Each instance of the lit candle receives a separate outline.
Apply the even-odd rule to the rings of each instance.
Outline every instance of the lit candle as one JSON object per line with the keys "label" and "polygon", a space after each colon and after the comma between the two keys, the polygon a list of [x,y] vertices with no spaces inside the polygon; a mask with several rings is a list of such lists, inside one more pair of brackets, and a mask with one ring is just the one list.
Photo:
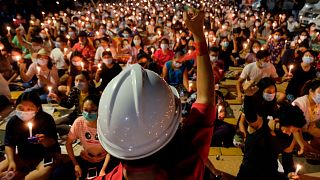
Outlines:
{"label": "lit candle", "polygon": [[101,70],[101,63],[98,63],[98,70]]}
{"label": "lit candle", "polygon": [[33,124],[30,122],[27,123],[29,130],[29,136],[31,139],[32,135],[32,128]]}
{"label": "lit candle", "polygon": [[244,43],[243,46],[244,49],[248,48],[247,47],[247,43]]}
{"label": "lit candle", "polygon": [[155,49],[153,48],[151,48],[152,55],[154,53]]}
{"label": "lit candle", "polygon": [[52,88],[53,87],[49,86],[48,87],[49,95],[52,91]]}
{"label": "lit candle", "polygon": [[82,61],[81,64],[82,70],[84,70],[84,63]]}
{"label": "lit candle", "polygon": [[64,48],[64,53],[66,53],[68,49],[69,48]]}
{"label": "lit candle", "polygon": [[272,34],[271,36],[270,34],[268,39],[270,40],[272,38]]}
{"label": "lit candle", "polygon": [[191,54],[192,51],[190,50],[188,50],[188,54]]}
{"label": "lit candle", "polygon": [[70,38],[70,35],[66,35],[66,37],[69,41]]}
{"label": "lit candle", "polygon": [[96,36],[99,36],[99,32],[97,30],[96,32]]}
{"label": "lit candle", "polygon": [[11,27],[7,26],[7,29],[9,35],[10,33]]}
{"label": "lit candle", "polygon": [[40,68],[41,67],[37,66],[37,71],[39,75],[40,73]]}
{"label": "lit candle", "polygon": [[222,105],[219,105],[218,108],[218,113],[220,113],[222,109]]}
{"label": "lit candle", "polygon": [[106,51],[110,52],[110,48],[106,48]]}
{"label": "lit candle", "polygon": [[161,31],[158,31],[158,35],[161,36]]}
{"label": "lit candle", "polygon": [[46,28],[45,27],[45,31],[48,32],[48,29]]}
{"label": "lit candle", "polygon": [[296,168],[295,175],[298,175],[299,170],[303,167],[301,166],[303,165],[297,164]]}
{"label": "lit candle", "polygon": [[177,44],[179,41],[179,37],[176,38]]}
{"label": "lit candle", "polygon": [[291,75],[291,72],[294,67],[294,65],[290,65],[289,68],[289,75]]}

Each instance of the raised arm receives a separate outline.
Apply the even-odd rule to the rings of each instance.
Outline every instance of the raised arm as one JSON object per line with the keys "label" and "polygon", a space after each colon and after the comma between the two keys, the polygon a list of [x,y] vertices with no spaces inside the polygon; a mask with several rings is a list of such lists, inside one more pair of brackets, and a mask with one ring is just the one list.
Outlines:
{"label": "raised arm", "polygon": [[214,89],[213,91],[214,83],[214,79],[212,74],[213,74],[209,58],[208,49],[206,42],[205,37],[203,30],[204,20],[204,13],[205,12],[201,11],[194,10],[194,15],[188,14],[184,11],[184,19],[185,23],[188,28],[192,33],[194,36],[196,51],[198,52],[197,57],[197,98],[196,102],[198,103],[207,104],[214,104]]}

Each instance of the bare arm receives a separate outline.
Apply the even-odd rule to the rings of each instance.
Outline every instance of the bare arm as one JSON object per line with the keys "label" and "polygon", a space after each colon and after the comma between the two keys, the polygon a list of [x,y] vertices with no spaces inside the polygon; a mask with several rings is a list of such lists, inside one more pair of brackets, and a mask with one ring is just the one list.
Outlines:
{"label": "bare arm", "polygon": [[72,139],[68,137],[66,143],[66,148],[68,155],[70,158],[74,166],[78,165],[78,162],[76,160],[72,146],[73,141]]}
{"label": "bare arm", "polygon": [[187,68],[186,68],[183,74],[183,83],[184,87],[188,90],[189,86],[188,76],[188,72]]}
{"label": "bare arm", "polygon": [[206,41],[203,30],[204,18],[204,13],[205,12],[201,11],[194,17],[189,17],[185,11],[184,14],[184,19],[185,23],[189,30],[193,33],[195,42],[199,44],[198,49],[199,55],[198,53],[197,60],[197,98],[196,102],[198,103],[207,104],[214,104],[214,89],[213,91],[214,83],[214,79],[212,75],[213,74],[209,58],[208,50],[207,48]]}
{"label": "bare arm", "polygon": [[243,83],[245,79],[241,78],[239,78],[237,82],[237,86],[236,87],[237,91],[238,99],[241,99],[242,94],[241,90],[242,84]]}

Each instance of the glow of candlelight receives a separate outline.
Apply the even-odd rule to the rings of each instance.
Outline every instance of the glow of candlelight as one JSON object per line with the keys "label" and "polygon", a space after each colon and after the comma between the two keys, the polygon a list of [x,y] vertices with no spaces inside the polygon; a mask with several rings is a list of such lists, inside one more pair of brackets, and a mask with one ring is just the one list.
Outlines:
{"label": "glow of candlelight", "polygon": [[81,64],[82,70],[84,70],[84,63],[82,61]]}
{"label": "glow of candlelight", "polygon": [[218,113],[220,113],[222,109],[222,105],[219,105],[218,108]]}
{"label": "glow of candlelight", "polygon": [[245,50],[247,47],[247,43],[244,43],[243,46]]}
{"label": "glow of candlelight", "polygon": [[158,31],[158,35],[161,36],[161,31]]}
{"label": "glow of candlelight", "polygon": [[29,130],[29,136],[31,139],[32,135],[32,128],[33,124],[30,122],[27,123]]}
{"label": "glow of candlelight", "polygon": [[7,28],[6,28],[8,32],[9,33],[10,33],[11,27],[7,26]]}
{"label": "glow of candlelight", "polygon": [[69,48],[64,48],[64,53],[66,53],[68,49]]}
{"label": "glow of candlelight", "polygon": [[40,68],[41,67],[37,66],[37,71],[39,75],[40,73]]}
{"label": "glow of candlelight", "polygon": [[48,90],[50,94],[52,91],[52,87],[50,86],[48,86]]}
{"label": "glow of candlelight", "polygon": [[289,74],[291,74],[291,72],[294,67],[294,65],[290,65],[289,68]]}
{"label": "glow of candlelight", "polygon": [[69,41],[70,38],[70,35],[66,35],[66,37]]}
{"label": "glow of candlelight", "polygon": [[302,165],[298,164],[297,164],[296,168],[295,175],[298,175],[298,173],[302,167]]}
{"label": "glow of candlelight", "polygon": [[98,66],[98,70],[101,70],[101,63],[99,63]]}
{"label": "glow of candlelight", "polygon": [[96,36],[99,36],[99,32],[97,30],[96,32]]}
{"label": "glow of candlelight", "polygon": [[154,53],[155,49],[153,48],[151,48],[151,52]]}

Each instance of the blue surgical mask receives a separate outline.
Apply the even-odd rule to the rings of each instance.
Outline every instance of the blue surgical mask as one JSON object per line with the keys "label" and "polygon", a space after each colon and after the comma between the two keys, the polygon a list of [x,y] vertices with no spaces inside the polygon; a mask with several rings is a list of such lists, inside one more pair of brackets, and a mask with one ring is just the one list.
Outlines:
{"label": "blue surgical mask", "polygon": [[307,64],[310,64],[315,60],[311,57],[307,56],[303,56],[303,59],[302,57],[303,62]]}
{"label": "blue surgical mask", "polygon": [[272,101],[275,97],[275,93],[270,94],[268,93],[263,93],[263,96],[264,100],[268,101],[268,102]]}
{"label": "blue surgical mask", "polygon": [[222,46],[226,48],[229,46],[229,42],[222,42]]}
{"label": "blue surgical mask", "polygon": [[320,104],[320,93],[315,93],[315,97],[313,97],[313,99],[316,104]]}
{"label": "blue surgical mask", "polygon": [[84,118],[88,121],[93,121],[97,120],[98,115],[97,112],[94,112],[90,113],[85,111],[84,110],[82,114]]}

